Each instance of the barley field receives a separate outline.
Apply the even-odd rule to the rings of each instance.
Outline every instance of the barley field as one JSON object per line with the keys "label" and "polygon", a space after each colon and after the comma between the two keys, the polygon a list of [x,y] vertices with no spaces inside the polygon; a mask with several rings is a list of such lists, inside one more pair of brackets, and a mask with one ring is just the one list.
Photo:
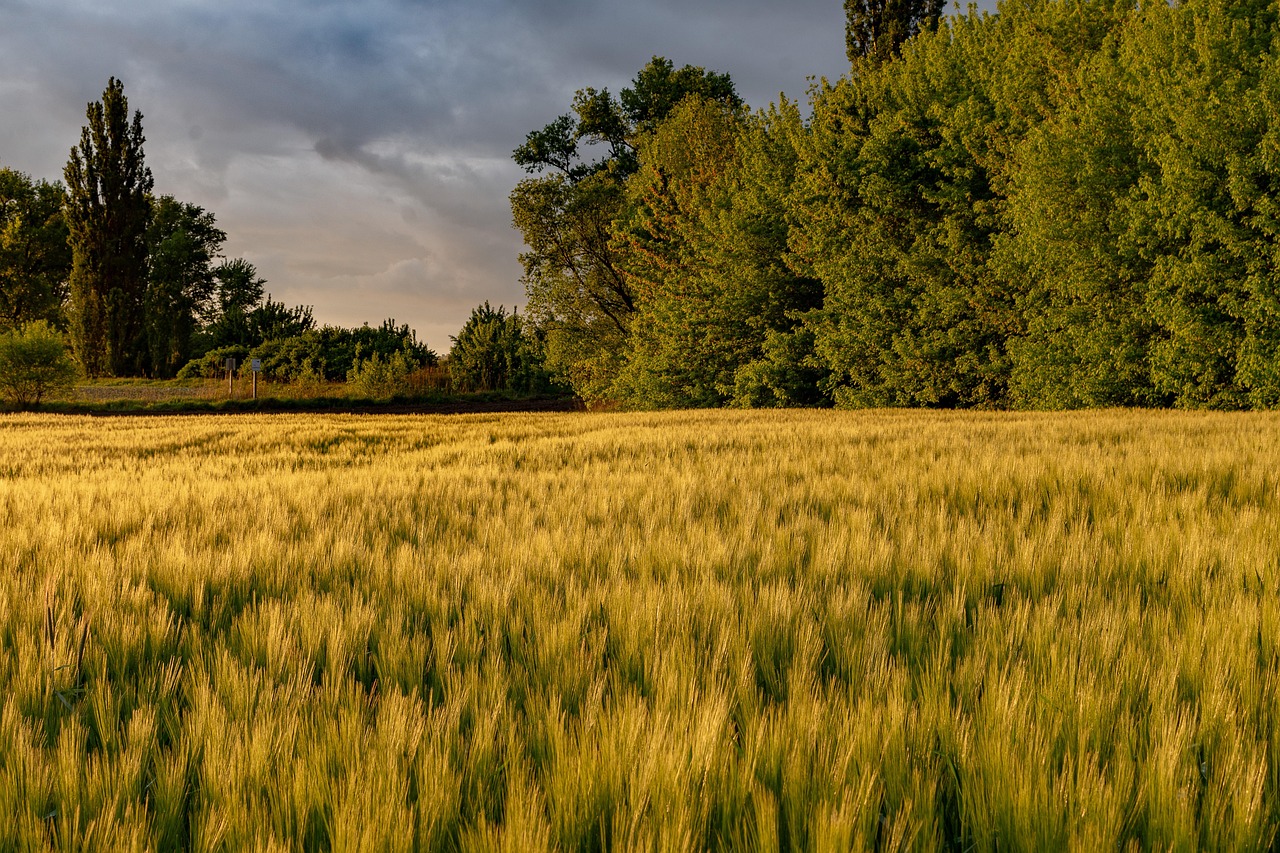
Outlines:
{"label": "barley field", "polygon": [[1280,416],[1118,412],[1060,414],[712,412],[421,417],[292,415],[98,419],[28,415],[0,416],[0,850],[563,850],[1266,850],[1280,841]]}

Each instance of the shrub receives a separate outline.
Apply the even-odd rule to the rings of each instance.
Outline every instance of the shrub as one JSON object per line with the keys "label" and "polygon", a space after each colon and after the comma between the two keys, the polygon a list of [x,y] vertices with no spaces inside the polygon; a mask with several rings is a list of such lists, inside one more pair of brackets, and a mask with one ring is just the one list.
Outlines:
{"label": "shrub", "polygon": [[546,369],[542,343],[535,330],[515,312],[507,314],[503,305],[494,310],[487,301],[475,309],[456,337],[448,361],[450,374],[455,390],[469,391],[496,390],[535,393],[551,390],[550,374]]}
{"label": "shrub", "polygon": [[325,326],[288,337],[269,339],[255,346],[249,353],[249,357],[261,359],[264,379],[289,382],[341,381],[349,376],[360,360],[379,354],[381,360],[390,360],[397,351],[412,368],[431,367],[437,364],[437,356],[426,345],[418,342],[415,334],[407,325],[399,326],[389,319],[379,327],[364,326],[352,329],[333,326]]}
{"label": "shrub", "polygon": [[[301,335],[267,341],[251,350],[250,357],[261,359],[264,378],[277,381],[305,384],[319,384],[327,378],[326,361],[320,337],[316,331],[309,331]],[[337,379],[344,378],[341,374],[332,378]]]}
{"label": "shrub", "polygon": [[0,393],[20,406],[37,405],[50,394],[71,388],[77,376],[77,369],[67,350],[62,336],[44,320],[30,323],[18,329],[0,334]]}
{"label": "shrub", "polygon": [[411,355],[398,351],[385,358],[376,352],[366,359],[358,360],[347,376],[348,381],[370,398],[387,398],[403,394],[408,391],[410,374],[418,368]]}
{"label": "shrub", "polygon": [[225,376],[225,359],[234,357],[237,361],[237,371],[242,366],[249,355],[249,348],[238,345],[232,345],[211,350],[199,358],[189,361],[177,374],[177,378],[181,379],[204,378],[220,378]]}

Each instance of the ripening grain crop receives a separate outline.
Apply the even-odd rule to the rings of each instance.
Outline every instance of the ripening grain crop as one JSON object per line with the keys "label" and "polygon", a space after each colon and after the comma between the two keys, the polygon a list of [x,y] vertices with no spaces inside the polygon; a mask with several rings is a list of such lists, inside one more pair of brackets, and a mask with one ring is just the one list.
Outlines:
{"label": "ripening grain crop", "polygon": [[0,850],[817,850],[1264,849],[1276,842],[1280,812],[1280,420],[1277,416],[1124,412],[1041,414],[713,413],[427,417],[262,416],[93,419],[22,416],[0,417]]}

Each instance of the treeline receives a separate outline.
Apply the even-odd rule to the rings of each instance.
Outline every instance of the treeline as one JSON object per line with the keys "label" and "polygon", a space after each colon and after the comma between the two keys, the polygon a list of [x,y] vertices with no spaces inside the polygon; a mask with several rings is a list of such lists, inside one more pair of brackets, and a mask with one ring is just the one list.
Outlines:
{"label": "treeline", "polygon": [[522,257],[531,319],[545,339],[548,367],[585,398],[642,406],[950,406],[1040,408],[1123,405],[1258,408],[1280,405],[1280,25],[1274,3],[1213,0],[1135,4],[1079,0],[1014,0],[997,12],[937,20],[937,4],[919,4],[893,27],[867,26],[867,5],[849,4],[851,72],[810,92],[807,115],[791,100],[748,112],[727,77],[655,58],[622,93],[582,89],[568,114],[529,136],[514,157],[532,173],[512,193],[513,217],[529,248]]}
{"label": "treeline", "polygon": [[153,177],[145,162],[141,113],[130,114],[121,82],[111,79],[100,102],[88,104],[86,125],[64,171],[65,184],[33,179],[12,169],[0,169],[0,333],[13,333],[40,324],[65,334],[81,373],[90,376],[220,376],[226,358],[262,358],[266,377],[281,380],[342,380],[391,366],[400,374],[437,363],[437,356],[407,327],[388,320],[378,327],[317,327],[310,306],[288,306],[272,299],[253,265],[244,259],[222,257],[226,237],[211,211],[155,192]]}

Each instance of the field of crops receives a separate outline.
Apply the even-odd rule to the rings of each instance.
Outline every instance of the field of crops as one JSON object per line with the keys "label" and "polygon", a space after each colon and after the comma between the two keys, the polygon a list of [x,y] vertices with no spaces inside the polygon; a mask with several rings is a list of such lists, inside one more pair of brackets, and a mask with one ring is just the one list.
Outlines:
{"label": "field of crops", "polygon": [[1280,819],[1280,416],[1123,412],[1051,414],[716,413],[427,416],[248,416],[94,419],[28,415],[0,416],[0,850],[422,850],[1267,849]]}

